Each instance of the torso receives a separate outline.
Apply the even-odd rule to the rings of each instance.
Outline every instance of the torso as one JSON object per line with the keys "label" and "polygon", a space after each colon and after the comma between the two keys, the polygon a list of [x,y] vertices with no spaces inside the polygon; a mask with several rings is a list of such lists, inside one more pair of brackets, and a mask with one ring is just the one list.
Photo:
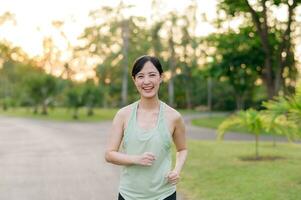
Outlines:
{"label": "torso", "polygon": [[146,166],[134,165],[123,166],[120,178],[119,193],[127,199],[138,199],[151,200],[164,199],[174,193],[176,189],[175,185],[169,184],[166,176],[172,169],[171,149],[173,141],[172,137],[176,125],[175,120],[178,113],[164,103],[160,101],[160,105],[157,109],[151,110],[147,110],[139,109],[139,101],[138,101],[121,110],[123,129],[123,141],[121,151],[128,155],[141,155],[146,152],[151,152],[156,158],[152,165],[147,167]]}
{"label": "torso", "polygon": [[[159,109],[156,110],[151,112],[149,111],[144,111],[140,109],[138,109],[137,114],[137,121],[140,127],[146,130],[152,129],[156,124],[157,118],[158,120]],[[165,109],[163,115],[167,124],[169,131],[172,137],[175,129],[175,122],[180,115],[176,110],[166,104]],[[126,106],[127,107],[122,108],[123,120],[124,118],[123,127],[123,131],[127,127],[131,114],[132,109],[130,105]]]}

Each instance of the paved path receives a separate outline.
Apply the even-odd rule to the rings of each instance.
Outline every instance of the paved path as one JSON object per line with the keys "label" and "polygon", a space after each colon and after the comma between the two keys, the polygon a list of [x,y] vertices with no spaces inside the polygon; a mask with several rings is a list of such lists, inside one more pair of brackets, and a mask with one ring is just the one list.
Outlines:
{"label": "paved path", "polygon": [[105,141],[105,134],[108,130],[108,123],[95,124],[85,123],[69,123],[53,122],[25,119],[8,118],[0,117],[0,200],[112,200],[116,199],[119,168],[105,163],[103,157]]}
{"label": "paved path", "polygon": [[[120,167],[105,163],[103,158],[106,139],[106,134],[110,126],[111,122],[94,123],[69,123],[5,117],[0,117],[0,200],[112,200],[116,199]],[[185,116],[187,127],[188,137],[192,139],[215,139],[215,131],[210,129],[192,127],[189,122],[193,117],[201,117],[198,115]],[[228,133],[224,139],[239,140],[253,140],[253,136],[242,134]],[[261,139],[271,140],[271,137]],[[178,200],[185,199],[181,196]]]}
{"label": "paved path", "polygon": [[[109,164],[105,162],[103,157],[106,140],[106,134],[112,122],[94,123],[72,123],[54,122],[38,120],[4,117],[0,117],[0,200],[113,200],[117,199],[119,173],[120,167]],[[183,200],[183,197],[179,197],[178,200]]]}

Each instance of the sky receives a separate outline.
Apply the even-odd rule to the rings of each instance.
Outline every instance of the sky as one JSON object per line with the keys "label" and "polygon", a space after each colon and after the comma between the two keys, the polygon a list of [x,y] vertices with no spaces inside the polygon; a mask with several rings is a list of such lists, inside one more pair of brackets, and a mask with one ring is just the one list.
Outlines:
{"label": "sky", "polygon": [[[15,26],[12,22],[8,22],[0,26],[0,39],[5,39],[11,42],[15,45],[20,46],[31,56],[41,55],[43,51],[42,44],[43,38],[46,36],[59,37],[59,31],[52,26],[52,21],[57,20],[65,21],[64,30],[68,38],[72,44],[77,44],[77,38],[83,31],[85,27],[89,25],[90,21],[88,16],[90,11],[105,5],[109,5],[111,6],[118,5],[119,0],[72,0],[25,0],[0,0],[0,15],[7,11],[12,12],[15,16],[17,24]],[[149,19],[151,15],[151,0],[124,0],[123,2],[127,4],[132,4],[135,6],[132,10],[132,15],[144,16]],[[182,11],[191,1],[189,0],[177,0],[176,4],[174,0],[163,0],[160,6],[162,12],[173,10]],[[199,7],[199,12],[206,13],[209,19],[215,17],[215,1],[197,0]],[[198,35],[205,35],[214,29],[208,24],[204,24],[202,29],[197,30]],[[57,45],[62,47],[63,49],[66,42],[58,40]]]}
{"label": "sky", "polygon": [[[91,22],[89,16],[89,12],[104,6],[117,6],[121,0],[71,0],[0,0],[0,15],[8,11],[14,14],[17,24],[10,22],[0,25],[0,40],[7,40],[16,46],[20,46],[30,57],[41,56],[43,53],[43,38],[48,37],[53,38],[55,45],[63,51],[67,46],[66,40],[60,35],[59,30],[55,29],[52,24],[53,21],[64,21],[64,33],[73,46],[79,44],[78,38],[84,30]],[[150,20],[152,12],[151,4],[152,0],[122,0],[126,4],[130,4],[134,5],[130,14],[133,15],[143,16]],[[159,5],[161,14],[173,10],[180,12],[183,11],[192,0],[177,0],[175,4],[175,0],[158,0],[162,3]],[[203,12],[209,21],[216,17],[216,0],[195,0],[198,4],[199,18]],[[197,28],[196,33],[203,36],[215,31],[213,26],[199,19],[199,25]],[[94,72],[92,68],[83,70],[89,75],[82,73],[77,74],[77,79],[80,80],[87,76],[94,76]],[[301,45],[297,44],[296,56],[300,64],[301,56]],[[276,12],[278,19],[285,18],[285,10],[281,9]],[[61,73],[62,68],[58,68],[57,74]],[[297,16],[301,20],[301,10]],[[65,60],[69,60],[66,53]]]}

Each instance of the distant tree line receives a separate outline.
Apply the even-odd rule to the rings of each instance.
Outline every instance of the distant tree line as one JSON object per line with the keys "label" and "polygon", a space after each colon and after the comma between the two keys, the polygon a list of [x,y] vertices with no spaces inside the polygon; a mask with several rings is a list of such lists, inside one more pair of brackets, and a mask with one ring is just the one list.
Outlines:
{"label": "distant tree line", "polygon": [[[163,14],[157,13],[160,1],[153,1],[153,15],[151,24],[145,17],[124,15],[132,6],[121,3],[116,7],[104,7],[91,11],[90,15],[93,25],[85,28],[80,38],[81,44],[73,47],[64,32],[64,22],[58,21],[53,22],[53,26],[58,30],[68,46],[69,60],[62,61],[62,54],[50,36],[44,39],[44,55],[39,58],[29,58],[22,50],[13,46],[8,41],[0,41],[0,101],[2,106],[5,110],[10,106],[31,106],[35,112],[47,113],[48,106],[59,106],[72,107],[76,118],[78,108],[84,106],[88,108],[89,114],[93,114],[93,107],[118,107],[132,102],[139,97],[131,81],[130,70],[133,62],[138,56],[149,54],[157,56],[161,61],[165,69],[164,81],[160,93],[160,97],[171,105],[180,108],[196,108],[202,110],[226,110],[245,109],[250,107],[262,108],[261,102],[272,98],[279,93],[289,95],[294,93],[297,76],[297,62],[295,56],[295,45],[298,40],[295,13],[300,4],[298,0],[287,1],[263,0],[252,1],[242,0],[235,1],[222,0],[218,2],[218,14],[215,20],[209,22],[215,26],[216,32],[205,37],[200,37],[195,33],[202,14],[198,12],[198,4],[193,0],[182,13],[170,12]],[[95,65],[95,77],[84,82],[74,82],[76,67],[85,68],[92,60]],[[287,8],[287,18],[284,22],[279,20],[272,9]],[[0,16],[0,26],[7,20],[11,20],[13,15],[6,14]],[[229,27],[231,21],[241,19],[240,25],[236,27]],[[56,67],[60,67],[60,73],[55,72]]]}

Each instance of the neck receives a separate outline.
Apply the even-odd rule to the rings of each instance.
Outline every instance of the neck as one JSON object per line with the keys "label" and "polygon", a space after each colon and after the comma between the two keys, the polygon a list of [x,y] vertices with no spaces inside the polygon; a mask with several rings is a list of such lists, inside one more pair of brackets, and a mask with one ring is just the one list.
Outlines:
{"label": "neck", "polygon": [[148,99],[149,98],[142,98],[142,97],[140,98],[139,107],[145,110],[153,110],[158,108],[160,104],[159,98],[156,95],[156,97]]}

